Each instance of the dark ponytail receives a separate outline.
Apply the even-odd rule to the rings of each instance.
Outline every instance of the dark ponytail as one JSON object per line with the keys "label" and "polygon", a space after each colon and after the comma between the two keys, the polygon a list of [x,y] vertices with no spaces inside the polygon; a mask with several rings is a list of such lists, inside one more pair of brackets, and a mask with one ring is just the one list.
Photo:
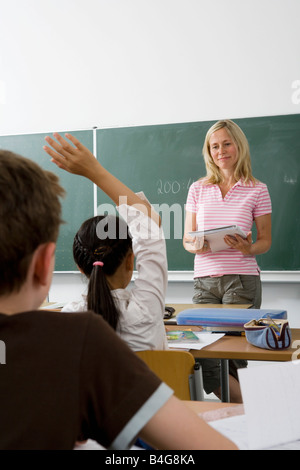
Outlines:
{"label": "dark ponytail", "polygon": [[105,320],[116,330],[119,320],[120,313],[111,294],[110,288],[106,277],[114,274],[130,250],[132,250],[132,242],[126,223],[117,217],[111,216],[96,216],[85,221],[75,236],[73,246],[73,253],[74,259],[77,265],[89,280],[87,299],[87,308],[97,313],[102,315]]}

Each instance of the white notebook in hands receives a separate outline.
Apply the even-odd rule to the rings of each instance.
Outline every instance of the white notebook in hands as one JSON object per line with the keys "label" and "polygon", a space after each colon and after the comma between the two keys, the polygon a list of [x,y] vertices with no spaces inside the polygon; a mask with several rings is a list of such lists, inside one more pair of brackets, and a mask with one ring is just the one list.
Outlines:
{"label": "white notebook in hands", "polygon": [[[224,240],[225,235],[230,235],[234,237],[236,233],[242,237],[242,238],[246,239],[247,237],[243,230],[237,225],[230,225],[228,226],[224,226],[202,231],[193,231],[188,233],[193,237],[201,238],[206,240],[209,242],[211,251],[215,252],[230,248]],[[200,243],[200,247],[204,244]]]}

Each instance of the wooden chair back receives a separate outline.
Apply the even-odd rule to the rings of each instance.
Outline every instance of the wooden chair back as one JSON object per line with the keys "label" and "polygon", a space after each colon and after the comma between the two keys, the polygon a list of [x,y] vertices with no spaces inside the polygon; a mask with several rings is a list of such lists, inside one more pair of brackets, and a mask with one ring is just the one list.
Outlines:
{"label": "wooden chair back", "polygon": [[191,353],[186,351],[172,350],[148,350],[135,352],[160,379],[165,382],[168,386],[174,390],[174,394],[179,398],[183,400],[190,400],[194,398],[191,396],[190,382],[194,375],[195,360]]}

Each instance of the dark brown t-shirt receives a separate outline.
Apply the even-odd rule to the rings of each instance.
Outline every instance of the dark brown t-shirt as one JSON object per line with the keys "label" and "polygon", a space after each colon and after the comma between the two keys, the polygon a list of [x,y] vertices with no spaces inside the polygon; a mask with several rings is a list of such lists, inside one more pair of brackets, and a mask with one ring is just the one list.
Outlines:
{"label": "dark brown t-shirt", "polygon": [[[151,401],[151,396],[159,391],[164,385],[117,336],[107,323],[98,315],[91,312],[68,314],[40,310],[12,315],[0,315],[0,339],[5,343],[6,353],[6,364],[0,364],[0,449],[73,449],[76,439],[94,439],[105,447],[109,447],[126,425],[139,411],[141,407]],[[163,393],[155,411],[169,398]],[[132,435],[125,438],[126,446],[136,436]]]}

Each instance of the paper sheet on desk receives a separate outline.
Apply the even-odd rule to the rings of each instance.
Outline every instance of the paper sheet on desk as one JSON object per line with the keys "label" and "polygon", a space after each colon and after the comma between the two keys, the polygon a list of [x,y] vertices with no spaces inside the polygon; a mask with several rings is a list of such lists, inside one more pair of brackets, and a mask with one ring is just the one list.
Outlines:
{"label": "paper sheet on desk", "polygon": [[46,302],[42,304],[41,309],[49,310],[54,309],[59,309],[63,307],[64,307],[65,303],[61,302]]}
{"label": "paper sheet on desk", "polygon": [[300,450],[300,403],[299,399],[300,381],[300,361],[292,361],[294,362],[278,363],[250,367],[238,370],[239,378],[243,400],[244,414],[227,417],[223,419],[209,420],[210,425],[231,440],[242,450]]}
{"label": "paper sheet on desk", "polygon": [[[249,436],[247,430],[248,420],[245,414],[240,416],[235,416],[227,418],[214,421],[209,423],[211,426],[236,444],[240,450],[256,450],[256,448],[253,448],[249,442]],[[274,446],[270,446],[263,449],[264,450],[300,450],[300,440],[296,440],[298,441],[293,441],[282,444],[278,444]]]}
{"label": "paper sheet on desk", "polygon": [[224,334],[219,334],[208,332],[200,332],[194,331],[194,334],[199,338],[199,342],[188,343],[186,342],[180,342],[172,343],[168,342],[168,344],[169,348],[190,350],[192,349],[196,350],[200,350],[205,347],[213,343],[224,336]]}
{"label": "paper sheet on desk", "polygon": [[238,371],[247,421],[249,440],[249,447],[252,449],[264,449],[289,443],[300,440],[300,402],[299,398],[300,382],[300,361],[295,361],[291,362],[279,363],[260,366],[250,367]]}
{"label": "paper sheet on desk", "polygon": [[[97,442],[91,439],[88,439],[88,440],[82,443],[80,443],[76,444],[73,450],[89,450],[87,451],[94,450],[108,450],[105,448]],[[129,450],[143,450],[143,449],[134,445],[132,446],[131,446]]]}

